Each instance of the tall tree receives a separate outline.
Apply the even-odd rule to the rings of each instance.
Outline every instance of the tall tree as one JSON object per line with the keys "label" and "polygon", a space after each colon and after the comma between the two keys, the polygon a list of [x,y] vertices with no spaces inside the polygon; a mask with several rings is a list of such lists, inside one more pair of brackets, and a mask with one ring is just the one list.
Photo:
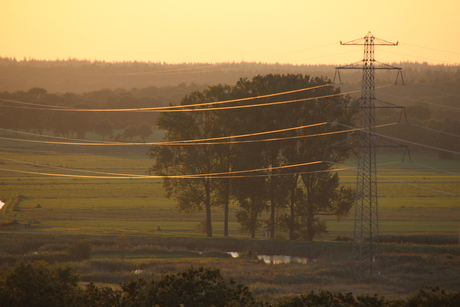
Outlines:
{"label": "tall tree", "polygon": [[[220,199],[217,195],[217,180],[205,175],[222,171],[223,160],[219,147],[211,144],[187,144],[183,145],[153,146],[149,152],[151,157],[155,159],[155,163],[151,169],[153,173],[165,176],[164,185],[168,196],[176,199],[179,210],[191,213],[205,209],[206,214],[205,228],[207,237],[212,237],[211,206]],[[162,113],[159,117],[157,124],[159,128],[167,131],[164,141],[177,141],[207,139],[222,136],[222,126],[215,111],[195,111],[187,112]],[[221,86],[217,86],[201,92],[194,92],[184,98],[180,104],[184,106],[221,100],[222,95],[227,89]],[[166,176],[185,176],[187,175],[203,175],[196,178],[169,178]]]}
{"label": "tall tree", "polygon": [[[224,140],[231,140],[234,135],[248,134],[246,141],[230,144],[221,144],[214,142],[196,142],[192,145],[172,145],[151,147],[150,154],[156,161],[150,172],[166,176],[203,175],[192,178],[165,178],[164,183],[168,197],[176,197],[180,211],[192,212],[206,210],[206,234],[212,236],[211,205],[223,205],[225,214],[224,225],[224,235],[228,235],[228,209],[230,197],[240,206],[236,216],[243,231],[247,231],[253,236],[262,223],[261,217],[265,210],[269,212],[270,237],[275,238],[276,216],[284,216],[285,223],[277,223],[289,231],[289,236],[292,240],[302,227],[312,227],[311,219],[303,219],[306,204],[313,201],[309,187],[327,190],[323,181],[315,181],[315,173],[309,177],[302,174],[311,169],[307,166],[282,170],[287,166],[322,160],[340,162],[350,154],[345,150],[335,150],[325,154],[323,150],[326,146],[343,139],[345,135],[323,134],[331,130],[325,122],[339,121],[345,124],[352,124],[353,114],[345,109],[331,108],[345,101],[338,89],[334,89],[326,79],[299,75],[269,75],[246,79],[240,79],[234,87],[219,85],[200,92],[195,92],[185,97],[181,102],[183,106],[235,99],[226,106],[238,106],[242,108],[222,110],[218,109],[177,113],[165,112],[159,116],[158,127],[167,131],[165,141],[178,141],[228,137]],[[335,190],[340,189],[337,185],[332,185],[328,200],[313,203],[323,209],[314,211],[313,218],[320,213],[328,214],[337,212],[325,208],[337,202]],[[219,178],[207,174],[243,171],[262,168],[254,177],[251,173],[241,176]],[[324,122],[311,130],[289,128],[316,124]],[[322,164],[322,171],[327,171],[334,163]],[[315,133],[322,136],[310,137],[306,133]],[[260,132],[278,130],[261,136]],[[314,100],[319,96],[331,96],[320,100]],[[262,106],[246,108],[246,104]],[[252,98],[249,102],[238,98]],[[209,105],[202,105],[198,108],[209,108]],[[270,104],[281,100],[285,103]],[[286,93],[279,97],[274,93]]]}
{"label": "tall tree", "polygon": [[[286,143],[283,154],[288,164],[296,164],[317,161],[323,161],[323,163],[305,166],[292,176],[289,192],[289,210],[281,221],[282,228],[287,229],[291,240],[301,237],[306,240],[313,240],[313,238],[326,230],[325,222],[318,219],[316,215],[327,214],[346,215],[351,207],[353,196],[352,190],[340,187],[338,176],[329,171],[335,163],[340,163],[350,156],[351,149],[328,146],[344,140],[348,137],[346,133],[329,134],[333,125],[328,124],[313,127],[308,129],[308,133],[296,131],[297,138]],[[292,115],[299,126],[312,124],[320,122],[338,122],[352,126],[355,119],[353,110],[337,107],[349,99],[338,95],[325,99],[309,100],[298,104],[297,113]],[[315,96],[322,96],[340,94],[339,90],[332,87],[323,87],[316,90]],[[328,82],[316,79],[315,82]],[[339,130],[338,126],[333,130]],[[335,212],[332,208],[336,208]]]}

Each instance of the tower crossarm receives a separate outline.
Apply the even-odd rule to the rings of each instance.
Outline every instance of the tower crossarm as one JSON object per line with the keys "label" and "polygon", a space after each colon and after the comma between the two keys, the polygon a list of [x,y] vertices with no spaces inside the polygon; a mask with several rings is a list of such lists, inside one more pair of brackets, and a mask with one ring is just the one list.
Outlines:
{"label": "tower crossarm", "polygon": [[356,39],[345,43],[341,41],[340,42],[341,45],[370,45],[368,44],[383,46],[397,46],[399,42],[394,43],[381,39],[374,37],[371,32],[368,32],[368,33],[365,37]]}
{"label": "tower crossarm", "polygon": [[[383,69],[390,70],[402,70],[402,68],[400,67],[393,66],[385,63],[379,62],[374,60],[373,62],[372,60],[373,65],[372,69],[376,69],[385,70]],[[336,69],[361,69],[361,70],[366,68],[366,64],[364,60],[358,62],[342,66],[336,67]]]}

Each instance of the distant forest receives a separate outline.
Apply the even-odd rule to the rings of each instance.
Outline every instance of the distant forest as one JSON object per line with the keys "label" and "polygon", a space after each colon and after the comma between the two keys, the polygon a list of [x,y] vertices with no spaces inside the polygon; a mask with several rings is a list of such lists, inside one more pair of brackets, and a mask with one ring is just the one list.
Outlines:
{"label": "distant forest", "polygon": [[[73,59],[48,61],[30,59],[18,60],[10,58],[0,58],[0,107],[0,128],[19,130],[52,130],[55,135],[84,137],[86,132],[92,131],[112,139],[130,139],[137,135],[144,139],[156,121],[158,113],[84,113],[52,112],[37,110],[23,104],[23,109],[5,106],[18,106],[13,101],[54,106],[84,108],[133,108],[178,105],[186,95],[219,84],[233,85],[242,78],[252,79],[256,75],[279,74],[297,74],[324,77],[334,80],[335,67],[331,65],[300,65],[249,63],[220,63],[216,64],[198,63],[173,64],[145,62],[111,62],[80,60]],[[405,85],[394,85],[397,75],[396,71],[376,71],[376,95],[378,99],[406,108],[407,117],[410,123],[433,129],[427,131],[411,126],[396,126],[382,129],[382,133],[416,142],[429,140],[430,145],[460,152],[458,138],[451,135],[460,135],[460,66],[431,65],[424,63],[391,63],[402,68]],[[342,84],[335,85],[344,92],[357,91],[350,96],[358,98],[361,85],[361,70],[340,70]],[[399,109],[382,109],[377,114],[379,124],[406,119]],[[118,135],[114,133],[114,129],[123,129]],[[441,135],[433,130],[445,132]]]}
{"label": "distant forest", "polygon": [[[0,58],[0,91],[26,91],[34,87],[44,88],[50,93],[64,93],[68,92],[81,93],[104,89],[123,89],[130,90],[136,88],[176,86],[181,83],[203,85],[209,86],[219,84],[234,84],[241,78],[251,78],[258,75],[275,74],[300,74],[314,76],[321,76],[333,79],[336,67],[332,65],[300,65],[253,63],[244,62],[236,63],[192,63],[172,64],[156,62],[111,62],[71,59],[50,61],[30,59],[17,60],[13,58]],[[406,83],[460,94],[459,82],[460,78],[460,66],[430,65],[426,63],[391,63],[395,66],[402,67]],[[360,83],[361,71],[356,71],[346,74],[342,70],[342,82]],[[376,80],[383,82],[394,82],[395,76],[394,70],[376,73]]]}

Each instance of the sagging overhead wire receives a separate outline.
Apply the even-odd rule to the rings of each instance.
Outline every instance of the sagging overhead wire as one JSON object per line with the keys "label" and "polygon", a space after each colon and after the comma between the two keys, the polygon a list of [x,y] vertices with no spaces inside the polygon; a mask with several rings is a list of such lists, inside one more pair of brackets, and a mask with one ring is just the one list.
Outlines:
{"label": "sagging overhead wire", "polygon": [[[460,108],[456,107],[449,106],[432,103],[427,102],[419,100],[406,97],[403,97],[386,93],[376,91],[376,93],[394,98],[397,98],[410,101],[426,104],[435,106],[440,107],[442,107],[456,110],[460,110]],[[342,85],[353,88],[358,89],[359,87],[354,86],[347,84],[342,84]],[[381,85],[380,87],[376,87],[376,89],[379,88],[381,88]],[[445,94],[448,95],[450,94]]]}
{"label": "sagging overhead wire", "polygon": [[[165,178],[178,179],[201,179],[209,177],[209,175],[201,177],[195,176],[179,176],[181,175],[173,176],[169,176],[151,175],[142,177],[140,176],[132,177],[134,176],[128,176],[124,177],[120,176],[96,176],[78,175],[58,174],[52,173],[36,172],[17,170],[2,168],[0,166],[0,171],[19,173],[34,175],[47,176],[58,177],[75,178],[98,179],[161,179]],[[223,175],[211,177],[214,179],[245,178],[272,177],[287,176],[291,175],[316,173],[327,172],[331,172],[352,169],[352,167],[344,167],[346,168],[331,169],[315,171],[294,172],[290,173],[265,174],[257,175]]]}
{"label": "sagging overhead wire", "polygon": [[132,177],[139,177],[144,178],[147,176],[143,175],[127,174],[113,173],[105,172],[91,171],[80,169],[68,168],[56,166],[46,165],[34,163],[12,159],[7,158],[3,157],[0,157],[1,160],[3,160],[16,163],[29,165],[37,167],[41,167],[69,171],[80,172],[98,174],[117,176]]}
{"label": "sagging overhead wire", "polygon": [[403,42],[400,42],[400,44],[404,45],[411,46],[415,47],[420,48],[431,50],[444,52],[449,53],[456,54],[460,54],[460,52],[457,52],[444,50],[428,47],[421,46],[407,43]]}
{"label": "sagging overhead wire", "polygon": [[[228,103],[253,100],[279,96],[289,94],[312,90],[319,88],[331,86],[333,85],[329,83],[322,85],[316,86],[289,91],[277,93],[237,99],[220,101],[203,103],[187,105],[182,105],[162,107],[139,108],[119,109],[88,109],[66,108],[59,107],[46,105],[35,104],[33,105],[44,107],[44,108],[30,108],[4,105],[0,105],[0,106],[4,107],[8,107],[26,109],[42,110],[61,111],[84,112],[152,112],[161,112],[169,110],[189,108],[194,107],[209,106],[219,104],[224,104]],[[0,101],[14,102],[20,104],[29,104],[31,103],[1,99],[0,97]],[[258,104],[253,105],[258,107]],[[202,108],[197,110],[203,110]],[[48,109],[44,109],[45,107]]]}
{"label": "sagging overhead wire", "polygon": [[[451,196],[456,197],[460,197],[460,195],[448,192],[442,191],[435,189],[422,186],[416,184],[403,181],[388,177],[377,174],[374,174],[378,177],[382,178],[399,183],[400,183],[412,186],[417,188],[429,190],[434,192]],[[330,161],[326,161],[329,163],[334,164],[343,168],[345,168],[348,166]],[[394,162],[390,164],[397,163],[402,163],[400,162]],[[351,169],[351,167],[347,168],[350,169]]]}
{"label": "sagging overhead wire", "polygon": [[[266,176],[273,176],[286,175],[288,174],[277,173],[254,175],[240,175],[243,174],[270,171],[284,169],[299,167],[323,163],[322,161],[306,162],[293,165],[288,165],[273,167],[255,169],[213,173],[182,175],[144,175],[124,174],[104,172],[93,171],[60,167],[38,164],[1,157],[2,160],[39,167],[50,168],[69,171],[83,172],[97,174],[108,175],[110,176],[96,176],[80,175],[62,174],[38,172],[34,172],[22,170],[15,170],[4,168],[0,168],[0,171],[14,172],[21,173],[40,175],[63,177],[84,178],[94,178],[105,179],[109,178],[114,179],[144,179],[148,178],[153,179],[163,178],[180,179],[192,179],[215,178],[213,179],[222,178],[238,178]],[[289,174],[295,174],[294,172]]]}
{"label": "sagging overhead wire", "polygon": [[[386,138],[400,142],[406,143],[423,147],[437,150],[445,152],[452,153],[458,155],[460,155],[460,152],[453,151],[440,148],[432,146],[422,144],[410,141],[400,139],[393,137],[388,136],[376,133],[373,133],[373,135],[382,137]],[[336,124],[338,125],[349,128],[355,128],[351,126],[338,123]],[[362,130],[365,131],[367,130]]]}
{"label": "sagging overhead wire", "polygon": [[[60,174],[52,173],[36,172],[20,170],[15,170],[11,169],[3,168],[0,167],[0,171],[27,174],[35,175],[48,176],[56,177],[77,178],[82,178],[103,179],[139,179],[143,177],[139,177],[125,176],[126,177],[118,176],[96,176],[80,175]],[[161,176],[146,176],[143,178],[155,178],[159,179],[160,178],[164,178]]]}
{"label": "sagging overhead wire", "polygon": [[443,134],[455,137],[460,137],[460,135],[450,133],[439,130],[426,127],[414,124],[408,122],[407,125],[413,126],[419,128],[420,128],[431,131]]}
{"label": "sagging overhead wire", "polygon": [[[286,104],[296,102],[303,102],[346,95],[354,93],[361,92],[361,90],[352,91],[339,93],[315,97],[305,98],[292,100],[280,101],[266,103],[246,105],[236,106],[223,107],[209,108],[194,108],[190,109],[189,107],[197,105],[185,105],[168,107],[152,108],[145,108],[123,109],[54,109],[32,108],[17,106],[4,105],[0,105],[0,107],[4,107],[20,109],[39,110],[54,111],[77,112],[149,112],[153,113],[158,112],[170,113],[175,112],[186,112],[209,111],[251,108]],[[223,102],[213,102],[209,104],[225,103]],[[177,107],[183,109],[173,109]]]}
{"label": "sagging overhead wire", "polygon": [[[1,101],[20,104],[25,105],[29,105],[34,106],[43,107],[44,110],[46,110],[46,108],[57,108],[68,109],[71,107],[59,106],[51,105],[47,105],[35,103],[25,102],[13,100],[4,99],[0,98],[0,102]],[[1,106],[6,106],[4,105],[0,105]],[[41,110],[42,110],[42,108],[38,109]]]}
{"label": "sagging overhead wire", "polygon": [[417,86],[409,85],[406,84],[406,86],[421,90],[422,90],[434,93],[443,95],[448,96],[459,98],[460,98],[460,95],[453,94],[437,91],[421,87]]}
{"label": "sagging overhead wire", "polygon": [[[114,142],[104,141],[96,141],[92,140],[87,143],[86,140],[49,136],[45,136],[23,132],[19,132],[27,135],[31,135],[41,137],[56,138],[65,140],[80,141],[78,142],[59,142],[45,141],[31,140],[19,139],[4,137],[0,137],[1,139],[48,144],[75,145],[104,146],[111,146],[116,145],[121,146],[142,145],[140,146],[151,145],[187,145],[187,143],[194,143],[189,145],[195,145],[195,143],[199,143],[207,141],[212,141],[238,138],[262,135],[277,133],[296,130],[318,126],[322,126],[328,123],[326,122],[312,124],[282,129],[253,133],[245,134],[211,138],[176,141],[137,143]],[[15,131],[0,128],[0,130],[15,132]],[[223,142],[218,142],[214,144],[227,144],[229,143]]]}
{"label": "sagging overhead wire", "polygon": [[[214,71],[204,71],[206,70],[198,71],[193,71],[195,70],[205,68],[212,68],[221,66],[225,66],[230,65],[227,63],[223,63],[219,64],[210,64],[190,67],[186,68],[178,69],[173,69],[156,71],[134,72],[128,73],[106,74],[101,74],[99,75],[108,76],[126,76],[149,75],[153,75],[178,74],[203,73],[204,72],[216,72]],[[232,70],[232,68],[227,68],[229,69],[219,69],[219,71],[226,70]]]}
{"label": "sagging overhead wire", "polygon": [[382,49],[381,51],[383,52],[400,55],[405,56],[422,59],[425,60],[435,61],[440,63],[453,64],[457,64],[458,62],[445,61],[443,60],[431,58],[417,56],[415,55],[407,54],[385,50]]}
{"label": "sagging overhead wire", "polygon": [[[215,173],[188,175],[143,175],[121,174],[81,170],[82,172],[112,175],[110,176],[98,176],[78,175],[62,174],[38,172],[0,168],[0,171],[20,173],[36,175],[51,176],[57,177],[76,178],[105,179],[158,179],[162,178],[179,179],[201,179],[205,178],[216,179],[231,179],[250,178],[273,177],[309,174],[341,171],[355,169],[357,167],[345,166],[341,166],[340,168],[319,170],[284,173],[257,174],[247,175],[247,174],[253,172],[269,171],[317,164],[324,163],[339,165],[340,164],[329,161],[316,161],[312,162],[308,162],[298,164],[249,170]],[[20,163],[28,164],[36,166],[49,167],[51,166],[13,160]],[[401,162],[392,162],[383,164],[392,164],[399,163]],[[75,171],[75,169],[66,169],[70,171]],[[61,169],[65,169],[67,168],[55,167]],[[10,159],[0,158],[7,160],[12,160]],[[240,174],[246,173],[244,176]]]}
{"label": "sagging overhead wire", "polygon": [[449,171],[444,170],[428,166],[418,163],[411,161],[410,163],[417,165],[423,168],[434,170],[438,172],[440,172],[455,176],[460,176],[460,173],[449,172]]}
{"label": "sagging overhead wire", "polygon": [[[88,142],[108,144],[114,142],[108,141],[93,140],[87,139],[79,139],[63,137],[53,136],[40,134],[32,133],[21,131],[17,131],[9,129],[4,128],[0,128],[0,130],[17,134],[29,135],[30,136],[42,138],[49,138],[66,140],[77,141],[81,143]],[[21,139],[16,139],[19,140]]]}
{"label": "sagging overhead wire", "polygon": [[420,103],[435,106],[440,107],[457,110],[460,110],[460,108],[458,107],[449,106],[437,104],[419,100],[406,97],[403,97],[389,94],[380,92],[378,92],[379,94],[384,95],[395,98],[398,98],[406,100]]}
{"label": "sagging overhead wire", "polygon": [[[90,140],[94,143],[84,143],[85,140],[48,136],[45,137],[82,141],[80,142],[61,142],[45,141],[20,139],[4,137],[0,137],[2,139],[13,141],[28,142],[45,144],[66,145],[100,146],[144,146],[148,145],[161,146],[175,146],[198,145],[215,145],[236,144],[251,143],[266,142],[288,140],[321,136],[352,132],[362,130],[362,128],[355,128],[350,126],[351,129],[328,132],[312,134],[299,135],[286,137],[250,140],[235,141],[230,139],[259,135],[270,134],[301,129],[315,126],[326,125],[328,122],[314,124],[283,129],[249,134],[229,136],[205,139],[201,139],[177,141],[151,142],[141,143],[111,142]],[[396,122],[392,123],[374,126],[377,128],[399,124]],[[228,140],[226,141],[215,142],[217,140]],[[209,142],[209,140],[213,140],[214,142]],[[7,129],[2,129],[5,130],[12,131]],[[41,135],[31,134],[37,136]]]}

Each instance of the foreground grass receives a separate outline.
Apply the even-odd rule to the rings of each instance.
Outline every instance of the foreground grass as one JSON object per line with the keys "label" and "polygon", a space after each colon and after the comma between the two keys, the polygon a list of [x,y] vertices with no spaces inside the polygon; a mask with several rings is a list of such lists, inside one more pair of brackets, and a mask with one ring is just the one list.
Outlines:
{"label": "foreground grass", "polygon": [[[94,282],[100,285],[107,285],[117,289],[120,283],[127,283],[130,279],[148,278],[153,274],[157,276],[167,273],[179,272],[191,266],[198,267],[202,266],[220,269],[223,274],[249,286],[251,290],[258,299],[272,302],[315,290],[321,289],[333,292],[352,292],[356,294],[371,294],[378,293],[388,298],[403,298],[414,294],[420,289],[426,286],[436,285],[450,292],[457,291],[460,285],[458,279],[460,272],[460,247],[452,245],[438,246],[403,244],[382,244],[382,256],[379,261],[380,275],[360,280],[355,279],[351,270],[351,243],[322,241],[309,243],[280,240],[262,240],[227,238],[200,238],[157,235],[144,236],[84,235],[55,235],[25,234],[17,233],[1,233],[0,250],[0,259],[3,265],[12,266],[17,259],[36,260],[44,260],[50,262],[67,262],[78,271],[82,283]],[[282,254],[307,257],[306,263],[267,264],[256,256],[263,254]],[[72,260],[72,255],[63,258],[73,245],[83,240],[90,242],[92,249],[91,258],[81,261]],[[239,251],[240,258],[232,258],[227,251]]]}

